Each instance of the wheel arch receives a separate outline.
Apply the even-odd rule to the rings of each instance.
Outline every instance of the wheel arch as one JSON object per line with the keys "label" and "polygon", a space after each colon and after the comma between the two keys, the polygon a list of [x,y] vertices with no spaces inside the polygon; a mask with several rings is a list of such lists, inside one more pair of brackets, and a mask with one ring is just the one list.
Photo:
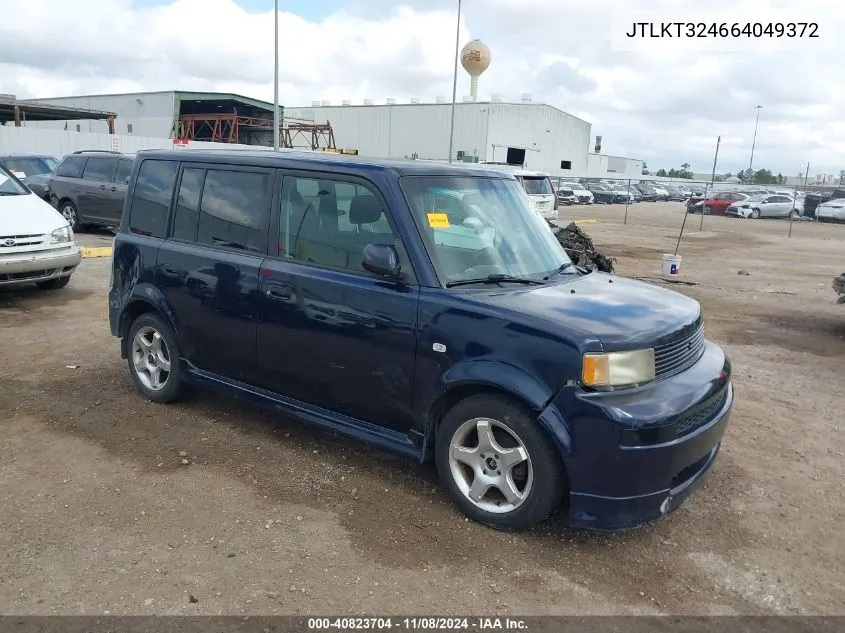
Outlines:
{"label": "wheel arch", "polygon": [[[423,462],[432,459],[437,431],[444,416],[449,410],[459,402],[473,396],[485,394],[503,396],[529,411],[538,419],[553,394],[549,394],[547,398],[538,401],[538,393],[530,395],[525,391],[501,384],[478,380],[466,380],[449,385],[434,401],[427,411],[424,447],[421,458]],[[556,438],[550,434],[546,425],[541,423],[545,433],[549,435],[549,439],[557,444]]]}
{"label": "wheel arch", "polygon": [[118,337],[121,341],[121,354],[123,358],[127,357],[126,341],[129,330],[133,322],[142,315],[146,313],[151,313],[163,319],[171,328],[175,337],[179,340],[178,330],[173,317],[164,307],[161,303],[145,296],[139,296],[131,299],[121,312],[118,325]]}

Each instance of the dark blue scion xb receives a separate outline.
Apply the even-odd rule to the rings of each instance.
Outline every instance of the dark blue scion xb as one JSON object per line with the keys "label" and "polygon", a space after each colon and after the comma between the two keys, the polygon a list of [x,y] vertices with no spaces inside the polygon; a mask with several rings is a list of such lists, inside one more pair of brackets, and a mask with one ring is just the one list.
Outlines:
{"label": "dark blue scion xb", "polygon": [[156,402],[174,402],[187,382],[233,394],[418,461],[433,459],[449,496],[470,518],[500,529],[525,529],[562,509],[572,525],[605,530],[628,529],[666,516],[696,488],[715,463],[732,404],[731,365],[722,350],[704,337],[699,303],[680,294],[636,281],[582,269],[572,264],[513,176],[489,170],[418,161],[392,162],[306,152],[180,151],[155,150],[138,153],[114,247],[109,305],[110,323],[139,392]]}

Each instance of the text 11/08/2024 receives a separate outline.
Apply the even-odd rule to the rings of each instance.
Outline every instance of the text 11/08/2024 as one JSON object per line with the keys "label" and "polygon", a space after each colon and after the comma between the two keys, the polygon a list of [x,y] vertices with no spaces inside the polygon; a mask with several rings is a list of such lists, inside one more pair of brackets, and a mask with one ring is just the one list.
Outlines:
{"label": "text 11/08/2024", "polygon": [[389,630],[393,629],[408,630],[440,630],[477,631],[485,633],[499,633],[523,631],[527,631],[528,627],[526,621],[519,618],[497,617],[342,617],[308,618],[307,626],[310,631],[347,630]]}

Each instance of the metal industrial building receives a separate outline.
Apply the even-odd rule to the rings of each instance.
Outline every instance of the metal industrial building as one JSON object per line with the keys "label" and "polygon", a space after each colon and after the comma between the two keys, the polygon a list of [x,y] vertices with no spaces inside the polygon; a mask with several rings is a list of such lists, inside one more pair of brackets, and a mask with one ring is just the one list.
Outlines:
{"label": "metal industrial building", "polygon": [[[455,104],[455,115],[453,159],[469,161],[523,164],[527,168],[547,171],[557,174],[584,175],[588,170],[588,153],[591,136],[591,124],[547,104],[529,102],[511,103],[498,101],[480,102],[469,101]],[[363,155],[390,158],[410,158],[448,161],[451,118],[451,103],[415,103],[399,104],[389,102],[385,104],[345,105],[314,105],[310,107],[286,108],[286,116],[309,121],[327,121],[331,124],[339,147],[356,149]]]}
{"label": "metal industrial building", "polygon": [[[39,122],[30,126],[84,132],[109,132],[125,135],[266,146],[273,147],[273,104],[236,94],[176,91],[94,95],[36,99],[28,102],[100,111],[104,110],[117,115],[116,127],[108,131],[102,122],[94,120],[84,121]],[[284,108],[279,106],[280,120],[285,120],[280,133],[281,147],[313,148],[334,148],[334,142],[331,127],[325,123],[298,122],[284,117]]]}
{"label": "metal industrial building", "polygon": [[[554,175],[625,178],[642,176],[642,160],[603,155],[598,149],[591,154],[591,124],[550,105],[533,101],[525,94],[520,102],[505,102],[495,97],[490,101],[476,101],[469,97],[455,105],[453,160],[521,164],[527,168],[545,171]],[[363,105],[334,105],[317,101],[310,107],[280,107],[280,147],[319,149],[336,148],[355,150],[361,155],[383,158],[410,158],[448,161],[452,104],[440,99],[435,103],[422,103],[416,99],[400,104],[389,98],[383,105],[365,101]],[[78,96],[28,100],[34,103],[113,113],[112,132],[118,135],[273,146],[273,104],[235,94],[176,91]],[[104,133],[110,131],[106,120],[25,122],[28,127]]]}

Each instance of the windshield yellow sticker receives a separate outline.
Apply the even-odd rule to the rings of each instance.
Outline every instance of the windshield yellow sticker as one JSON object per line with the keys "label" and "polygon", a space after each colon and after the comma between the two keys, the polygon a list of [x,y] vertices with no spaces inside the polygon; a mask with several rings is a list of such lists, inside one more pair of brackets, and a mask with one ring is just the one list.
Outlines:
{"label": "windshield yellow sticker", "polygon": [[449,228],[450,226],[449,220],[447,214],[442,212],[432,212],[427,214],[429,226],[432,228]]}

